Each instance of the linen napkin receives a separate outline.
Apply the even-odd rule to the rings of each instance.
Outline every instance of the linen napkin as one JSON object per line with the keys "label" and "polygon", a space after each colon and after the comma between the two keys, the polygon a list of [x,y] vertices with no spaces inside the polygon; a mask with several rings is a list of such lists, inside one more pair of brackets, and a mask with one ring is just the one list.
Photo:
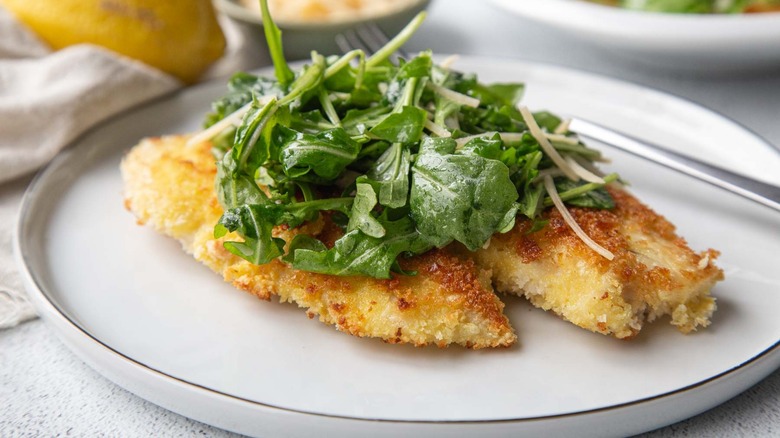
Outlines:
{"label": "linen napkin", "polygon": [[144,64],[92,45],[78,45],[53,52],[1,7],[0,10],[0,329],[11,327],[36,315],[26,298],[13,256],[12,237],[17,224],[19,206],[23,192],[30,180],[30,173],[45,164],[70,142],[94,124],[138,103],[169,92],[182,86],[178,80]]}

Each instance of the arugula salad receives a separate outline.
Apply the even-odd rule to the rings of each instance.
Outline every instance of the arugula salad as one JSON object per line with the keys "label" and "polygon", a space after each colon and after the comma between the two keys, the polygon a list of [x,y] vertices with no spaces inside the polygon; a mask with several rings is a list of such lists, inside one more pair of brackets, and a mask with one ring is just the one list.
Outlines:
{"label": "arugula salad", "polygon": [[700,14],[717,13],[769,12],[770,11],[780,11],[780,0],[589,0],[594,2],[628,9],[652,12],[679,13],[696,13]]}
{"label": "arugula salad", "polygon": [[[414,275],[401,269],[398,258],[422,253],[457,241],[473,252],[487,245],[494,234],[512,230],[518,216],[534,221],[531,232],[546,226],[539,213],[554,204],[577,234],[595,250],[610,259],[612,254],[591,240],[570,217],[564,204],[610,210],[615,203],[603,186],[617,179],[617,174],[602,175],[593,164],[603,160],[600,152],[583,145],[560,118],[547,112],[532,113],[519,103],[525,87],[520,83],[482,84],[475,76],[449,69],[450,59],[437,65],[428,51],[407,59],[392,59],[425,18],[422,12],[382,49],[370,56],[358,49],[340,56],[324,56],[313,51],[310,62],[294,71],[283,57],[281,33],[269,15],[266,1],[261,1],[265,31],[274,66],[275,78],[239,73],[230,78],[227,94],[213,103],[213,112],[206,117],[205,130],[190,139],[191,143],[211,139],[218,162],[215,188],[225,212],[214,229],[217,239],[235,231],[242,239],[223,243],[227,250],[255,264],[265,264],[278,258],[300,270],[336,275],[360,275],[390,279],[392,272]],[[323,213],[343,229],[343,235],[330,246],[311,236],[299,234],[288,244],[273,234],[274,227],[293,228],[318,218]]]}

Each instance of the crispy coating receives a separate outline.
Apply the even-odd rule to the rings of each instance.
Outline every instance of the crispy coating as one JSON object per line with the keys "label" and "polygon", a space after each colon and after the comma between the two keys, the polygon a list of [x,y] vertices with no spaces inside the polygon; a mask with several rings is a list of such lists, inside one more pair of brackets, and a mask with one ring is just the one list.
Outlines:
{"label": "crispy coating", "polygon": [[[419,271],[417,276],[397,276],[389,280],[360,277],[339,277],[294,270],[279,260],[258,267],[227,252],[221,242],[237,238],[233,235],[214,240],[213,227],[223,212],[214,192],[215,165],[208,143],[185,147],[186,136],[146,139],[127,154],[121,166],[125,184],[125,206],[143,223],[181,242],[185,250],[237,287],[267,301],[276,294],[281,302],[294,302],[307,309],[307,314],[355,336],[380,338],[389,343],[408,343],[418,346],[459,344],[470,348],[505,347],[514,344],[517,338],[490,283],[500,291],[525,296],[536,306],[551,311],[584,329],[627,340],[637,335],[645,323],[668,314],[672,322],[683,334],[708,325],[716,306],[710,290],[724,275],[713,263],[718,254],[714,249],[695,254],[675,232],[674,226],[619,187],[609,187],[617,206],[613,211],[576,208],[570,210],[576,221],[591,238],[615,254],[614,261],[605,260],[576,237],[556,209],[549,209],[542,214],[550,223],[540,231],[528,234],[531,222],[523,219],[509,233],[493,236],[488,247],[472,253],[456,244],[402,261],[403,268]],[[294,229],[277,228],[274,234],[289,242],[296,233],[307,233],[332,244],[342,233],[324,214],[319,220]]]}
{"label": "crispy coating", "polygon": [[[432,344],[442,347],[456,343],[470,348],[505,347],[514,344],[517,338],[503,311],[504,305],[492,290],[489,272],[476,266],[472,260],[463,260],[449,250],[435,250],[403,262],[405,268],[417,270],[417,276],[398,276],[388,281],[364,277],[340,277],[294,270],[279,260],[261,266],[253,265],[229,253],[222,245],[222,239],[237,239],[233,234],[214,240],[212,229],[223,212],[214,192],[215,164],[207,143],[186,148],[184,136],[147,139],[128,153],[121,166],[125,184],[125,206],[137,216],[139,224],[145,224],[181,242],[185,250],[237,287],[265,300],[276,294],[282,302],[294,302],[307,309],[308,316],[336,326],[340,330],[357,336],[380,338],[389,343],[408,343],[418,346]],[[336,239],[340,230],[323,215],[322,219],[291,230],[278,228],[274,234],[288,241],[297,233],[316,235],[327,241]]]}
{"label": "crispy coating", "polygon": [[617,204],[614,210],[571,208],[570,212],[585,233],[616,256],[610,262],[585,245],[566,224],[557,209],[548,209],[543,215],[550,223],[540,231],[529,234],[530,221],[520,221],[513,230],[502,236],[494,236],[488,248],[478,251],[475,256],[478,264],[493,271],[494,284],[500,291],[526,296],[535,306],[554,312],[563,318],[585,329],[623,339],[635,337],[645,323],[665,315],[671,316],[671,323],[684,333],[709,325],[710,318],[716,307],[714,299],[709,293],[714,284],[723,278],[722,271],[712,263],[719,253],[711,249],[698,254],[688,247],[685,240],[675,234],[674,226],[621,188],[615,186],[607,188]]}

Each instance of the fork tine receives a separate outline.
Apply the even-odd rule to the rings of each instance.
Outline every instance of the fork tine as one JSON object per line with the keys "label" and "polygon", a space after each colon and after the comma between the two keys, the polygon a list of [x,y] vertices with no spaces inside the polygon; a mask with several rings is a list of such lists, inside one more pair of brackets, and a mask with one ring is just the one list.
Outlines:
{"label": "fork tine", "polygon": [[380,38],[378,39],[376,35],[367,24],[361,24],[355,28],[355,33],[361,40],[365,45],[369,47],[370,51],[369,53],[374,53],[381,49],[387,41]]}
{"label": "fork tine", "polygon": [[[365,28],[365,32],[369,33],[373,36],[374,40],[378,42],[380,46],[375,50],[378,50],[389,42],[391,39],[382,29],[379,25],[374,22],[370,22],[362,26]],[[410,58],[409,54],[402,48],[397,49],[397,54],[406,59]]]}
{"label": "fork tine", "polygon": [[[383,30],[374,22],[369,22],[347,30],[335,36],[335,41],[340,50],[344,53],[354,49],[359,49],[370,55],[381,49],[391,40]],[[393,56],[396,57],[400,56],[404,58],[409,59],[408,53],[399,48]]]}
{"label": "fork tine", "polygon": [[346,53],[352,50],[357,49],[361,50],[367,53],[373,53],[373,51],[359,36],[354,29],[347,29],[347,30],[335,36],[335,41],[342,52]]}

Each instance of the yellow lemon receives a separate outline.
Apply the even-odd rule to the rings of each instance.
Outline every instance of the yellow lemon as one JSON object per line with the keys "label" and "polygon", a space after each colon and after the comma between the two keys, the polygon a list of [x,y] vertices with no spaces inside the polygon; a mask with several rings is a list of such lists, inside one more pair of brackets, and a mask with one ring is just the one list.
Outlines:
{"label": "yellow lemon", "polygon": [[194,82],[210,64],[224,53],[225,39],[217,20],[210,0],[0,0],[0,5],[5,7],[55,50],[75,44],[84,43],[96,44],[151,65],[180,78],[186,82]]}

